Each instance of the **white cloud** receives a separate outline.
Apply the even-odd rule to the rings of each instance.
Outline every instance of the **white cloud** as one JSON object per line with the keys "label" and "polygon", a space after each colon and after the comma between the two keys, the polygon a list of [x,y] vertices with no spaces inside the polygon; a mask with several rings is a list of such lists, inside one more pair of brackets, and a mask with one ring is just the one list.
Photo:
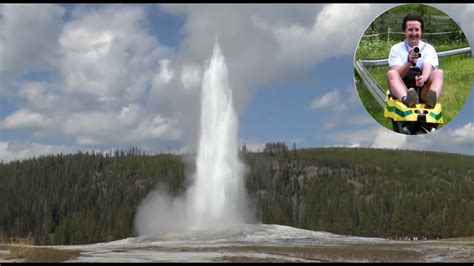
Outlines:
{"label": "white cloud", "polygon": [[460,144],[474,145],[474,123],[470,122],[466,124],[463,127],[454,129],[453,131],[449,133],[450,137],[452,137],[454,141]]}
{"label": "white cloud", "polygon": [[338,142],[336,145],[343,146],[360,145],[365,147],[386,148],[394,148],[414,150],[427,150],[445,152],[457,152],[461,153],[474,154],[474,124],[471,122],[453,129],[442,128],[432,133],[421,135],[408,135],[400,134],[378,126],[355,130],[343,130],[333,133],[329,138]]}
{"label": "white cloud", "polygon": [[94,136],[98,137],[101,136],[105,137],[106,136],[112,135],[112,136],[116,135],[116,114],[109,112],[91,111],[89,112],[75,113],[71,115],[69,119],[65,122],[65,132],[71,135],[81,136],[83,135]]}
{"label": "white cloud", "polygon": [[416,138],[409,138],[406,144],[405,148],[410,148],[420,150],[445,151],[452,152],[458,152],[465,153],[474,154],[474,124],[471,122],[469,122],[464,125],[452,129],[450,128],[442,128],[432,133]]}
{"label": "white cloud", "polygon": [[372,128],[360,129],[344,130],[333,132],[328,138],[332,140],[337,141],[336,145],[350,146],[355,144],[365,146],[372,146],[372,141],[376,138],[377,134],[377,129],[373,127]]}
{"label": "white cloud", "polygon": [[133,133],[140,139],[156,139],[160,138],[167,139],[175,139],[180,137],[182,133],[181,130],[176,127],[177,123],[176,121],[169,118],[164,117],[160,115],[158,115],[152,118],[141,122]]}
{"label": "white cloud", "polygon": [[153,88],[160,91],[164,89],[170,82],[174,77],[174,71],[170,66],[170,60],[167,59],[159,60],[160,70],[154,77],[152,81],[152,84]]}
{"label": "white cloud", "polygon": [[379,129],[373,141],[372,147],[377,148],[393,148],[391,149],[399,148],[403,147],[406,144],[408,136],[403,134],[401,134],[385,129]]}
{"label": "white cloud", "polygon": [[[260,85],[279,84],[297,75],[305,75],[309,68],[329,58],[353,53],[360,35],[371,21],[392,5],[227,5],[168,5],[164,8],[172,13],[184,15],[186,19],[182,42],[172,49],[163,46],[147,27],[148,12],[143,5],[80,5],[74,8],[68,21],[63,21],[64,8],[57,5],[2,5],[0,9],[0,69],[1,95],[26,102],[0,122],[4,130],[23,129],[32,131],[32,136],[50,138],[58,136],[75,138],[79,145],[94,146],[135,144],[153,148],[174,144],[173,148],[182,147],[191,142],[198,128],[200,84],[205,60],[210,57],[216,34],[228,65],[230,82],[237,110],[241,111],[245,108],[251,89]],[[330,99],[345,101],[344,105],[351,110],[360,105],[352,85],[351,96],[344,90],[334,89],[311,103],[311,108],[329,107]],[[353,131],[354,137],[338,132],[348,145],[385,145],[388,136],[365,131]],[[473,5],[443,6],[448,14],[459,19],[467,35],[474,36],[472,23]],[[35,70],[52,72],[48,80],[33,82],[21,80],[19,74]],[[451,132],[450,139],[470,145],[469,136],[472,126]],[[17,79],[10,83],[13,76],[6,73],[16,73]],[[447,134],[444,128],[435,134]],[[335,115],[333,120],[347,118]],[[53,131],[44,125],[54,125]]]}
{"label": "white cloud", "polygon": [[307,72],[308,68],[328,58],[344,55],[353,55],[358,39],[372,19],[384,9],[386,5],[303,5],[230,5],[168,5],[165,9],[173,13],[187,16],[187,21],[185,27],[185,38],[182,43],[180,52],[177,56],[178,60],[201,64],[210,54],[213,41],[217,35],[224,54],[228,63],[230,83],[236,103],[236,110],[241,111],[246,105],[250,88],[263,84],[271,84],[275,82],[283,82]]}
{"label": "white cloud", "polygon": [[350,114],[346,114],[345,117],[346,123],[350,124],[361,125],[368,125],[377,123],[379,122],[375,121],[371,115],[367,113],[362,113],[358,114],[356,113],[354,114],[351,110],[351,112]]}
{"label": "white cloud", "polygon": [[[146,10],[139,6],[127,5],[105,6],[80,6],[72,11],[71,20],[62,25],[61,17],[55,18],[56,28],[65,29],[54,36],[44,33],[57,45],[52,47],[60,52],[51,53],[57,67],[52,80],[30,81],[17,80],[9,91],[17,92],[8,96],[13,100],[25,99],[25,105],[6,117],[0,124],[4,130],[22,129],[31,131],[32,136],[38,138],[74,137],[79,145],[103,147],[107,145],[142,145],[155,148],[160,142],[178,139],[189,120],[177,121],[188,105],[179,102],[177,90],[171,91],[160,89],[159,99],[169,105],[155,105],[149,94],[158,86],[169,86],[174,76],[174,70],[170,68],[171,61],[164,57],[171,55],[169,49],[161,45],[156,37],[152,36],[145,28]],[[2,7],[11,17],[16,13],[27,15],[32,9],[36,9],[38,16],[52,16],[51,12],[63,7],[46,5],[34,5],[26,9],[14,6],[17,9]],[[22,22],[20,17],[15,17],[17,23],[7,23],[6,19],[0,20],[0,26],[8,26],[8,30],[12,32],[21,31],[23,24],[32,24],[28,18]],[[0,47],[4,48],[13,41],[5,40],[7,27],[0,27]],[[11,57],[21,69],[25,60]],[[196,114],[195,110],[189,108],[191,114]],[[156,74],[159,82],[153,83]],[[191,99],[197,99],[191,93]],[[35,27],[40,32],[45,30]],[[2,83],[2,94],[5,87]],[[193,119],[193,115],[189,115],[189,119]],[[36,36],[43,36],[35,32]]]}
{"label": "white cloud", "polygon": [[56,60],[58,48],[57,40],[62,30],[61,20],[65,11],[62,7],[55,5],[43,4],[40,6],[33,4],[5,4],[0,11],[2,13],[0,17],[0,63],[0,74],[11,75],[20,75],[28,71],[35,70],[46,70],[54,65]]}
{"label": "white cloud", "polygon": [[251,17],[258,16],[265,10],[268,17],[274,7],[270,5],[259,9],[255,7],[259,5],[243,5],[215,4],[213,5],[174,5],[166,6],[166,10],[175,13],[185,14],[188,18],[184,27],[185,36],[179,53],[176,58],[177,63],[183,65],[202,65],[211,55],[214,41],[217,37],[229,70],[229,83],[233,91],[235,106],[238,112],[244,108],[248,100],[249,87],[271,81],[275,78],[276,71],[280,66],[276,62],[277,44],[271,32],[256,27]]}
{"label": "white cloud", "polygon": [[9,162],[14,160],[18,160],[31,158],[34,156],[63,153],[66,154],[71,153],[75,153],[76,149],[70,147],[64,146],[55,146],[29,142],[30,141],[22,142],[12,142],[0,141],[0,159],[4,162]]}
{"label": "white cloud", "polygon": [[194,90],[199,88],[200,86],[201,81],[202,77],[202,72],[200,66],[195,64],[184,64],[182,68],[181,76],[181,80],[183,87],[187,90]]}
{"label": "white cloud", "polygon": [[151,130],[152,136],[159,137],[163,135],[163,133],[167,131],[169,127],[170,122],[173,122],[168,119],[163,118],[162,116],[158,115],[153,118],[151,125],[147,125],[146,128],[151,128]]}
{"label": "white cloud", "polygon": [[46,113],[47,116],[49,112],[53,111],[57,108],[61,109],[60,106],[65,104],[61,102],[65,99],[62,99],[60,94],[47,82],[41,81],[30,81],[20,85],[19,96],[23,98],[27,101],[29,108],[38,112]]}
{"label": "white cloud", "polygon": [[61,66],[66,90],[86,93],[98,98],[100,102],[107,104],[120,102],[125,99],[129,100],[135,100],[143,96],[147,84],[155,73],[159,71],[158,61],[169,53],[167,48],[161,45],[157,39],[147,33],[144,29],[145,10],[138,6],[124,5],[107,6],[84,11],[80,10],[74,13],[73,20],[66,23],[64,27],[64,34],[58,39],[63,50],[63,54]]}
{"label": "white cloud", "polygon": [[372,20],[383,10],[388,6],[385,5],[357,5],[333,4],[326,5],[314,20],[312,25],[293,25],[286,27],[272,27],[270,24],[265,26],[271,29],[275,37],[278,41],[281,50],[278,56],[283,63],[293,66],[307,66],[311,64],[316,64],[326,59],[343,55],[352,55],[358,42],[359,37]]}
{"label": "white cloud", "polygon": [[118,118],[120,122],[123,126],[133,126],[139,118],[139,114],[140,110],[138,105],[134,104],[130,104],[127,106],[123,106],[121,110],[120,114]]}
{"label": "white cloud", "polygon": [[[71,19],[62,25],[60,20],[62,15],[56,20],[58,28],[64,29],[50,39],[56,44],[55,57],[59,78],[53,83],[24,84],[20,96],[27,100],[29,110],[53,121],[56,127],[54,134],[61,134],[65,137],[72,137],[82,144],[125,143],[143,138],[142,142],[183,138],[183,142],[188,143],[197,130],[199,118],[199,89],[203,62],[210,57],[213,42],[217,36],[228,65],[230,82],[237,110],[245,108],[250,87],[283,80],[305,68],[305,64],[290,66],[286,60],[278,61],[278,56],[288,50],[275,34],[275,30],[296,27],[312,29],[318,15],[326,8],[321,5],[169,5],[165,7],[168,11],[186,15],[184,38],[175,55],[145,30],[147,11],[140,6],[124,5],[108,6],[77,6],[71,13]],[[40,135],[38,130],[33,135],[45,137],[53,136],[53,132],[43,129]],[[309,42],[307,38],[293,42]],[[34,6],[37,10],[42,10],[42,6]]]}
{"label": "white cloud", "polygon": [[320,98],[316,98],[312,101],[311,105],[311,109],[324,109],[326,108],[336,110],[341,110],[343,105],[342,106],[339,91],[337,88],[333,89],[333,90],[326,93],[322,96]]}
{"label": "white cloud", "polygon": [[28,108],[24,108],[17,111],[11,115],[7,116],[3,122],[2,121],[1,127],[5,129],[31,129],[46,128],[51,126],[51,120],[39,113],[31,112]]}
{"label": "white cloud", "polygon": [[375,123],[373,118],[361,108],[360,101],[355,90],[354,85],[348,85],[345,89],[341,90],[336,88],[327,92],[320,97],[313,99],[313,100],[309,108],[314,110],[321,109],[325,109],[325,115],[319,119],[323,120],[322,127],[327,131],[343,125],[369,125]]}
{"label": "white cloud", "polygon": [[68,136],[75,136],[78,143],[87,146],[119,145],[128,143],[131,144],[146,143],[155,140],[173,140],[179,138],[183,132],[178,126],[177,121],[160,115],[142,117],[143,112],[138,105],[129,105],[121,108],[120,112],[102,112],[96,111],[92,112],[74,113],[65,124],[64,130]]}
{"label": "white cloud", "polygon": [[[78,136],[76,139],[76,141],[79,145],[84,146],[95,146],[108,145],[105,143],[100,140],[96,138],[91,138],[82,136]],[[112,143],[107,143],[110,144]]]}

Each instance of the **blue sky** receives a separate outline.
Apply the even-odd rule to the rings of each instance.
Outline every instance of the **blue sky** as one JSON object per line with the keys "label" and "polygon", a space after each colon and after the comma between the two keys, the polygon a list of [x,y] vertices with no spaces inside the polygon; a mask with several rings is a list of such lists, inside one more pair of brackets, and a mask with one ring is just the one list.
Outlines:
{"label": "blue sky", "polygon": [[[183,152],[195,150],[199,125],[200,85],[206,61],[210,58],[216,34],[229,70],[229,79],[240,120],[239,141],[256,150],[268,142],[284,141],[290,146],[295,142],[298,147],[349,146],[358,147],[378,147],[441,151],[474,154],[474,102],[472,94],[456,118],[437,132],[421,136],[406,136],[395,133],[379,125],[365,110],[359,100],[354,86],[353,57],[361,34],[376,17],[394,5],[388,4],[336,5],[248,5],[231,4],[217,5],[157,5],[153,4],[97,5],[25,5],[0,5],[0,160],[8,161],[43,154],[74,152],[78,150],[94,150],[99,151],[136,146],[150,153],[171,150]],[[460,25],[470,42],[474,44],[474,4],[454,5],[433,5],[447,14]],[[343,103],[334,106],[331,102]]]}

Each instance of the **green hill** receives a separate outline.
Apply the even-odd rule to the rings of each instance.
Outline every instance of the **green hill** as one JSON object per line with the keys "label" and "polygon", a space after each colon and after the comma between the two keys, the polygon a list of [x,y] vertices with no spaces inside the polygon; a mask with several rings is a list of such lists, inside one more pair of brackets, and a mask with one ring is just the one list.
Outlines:
{"label": "green hill", "polygon": [[[288,225],[307,229],[362,236],[398,238],[402,237],[435,238],[474,236],[474,180],[472,170],[474,156],[455,154],[398,150],[355,148],[335,148],[289,149],[282,143],[268,143],[262,152],[248,152],[244,146],[241,155],[246,165],[246,184],[250,195],[257,206],[258,216],[262,222]],[[116,152],[112,154],[83,153],[49,156],[0,164],[0,241],[9,241],[13,238],[29,238],[36,244],[78,244],[108,241],[134,236],[133,219],[139,204],[152,189],[163,186],[176,195],[185,192],[187,184],[185,176],[194,172],[193,166],[186,167],[184,155],[163,154],[159,155],[146,155],[133,148],[130,152]]]}

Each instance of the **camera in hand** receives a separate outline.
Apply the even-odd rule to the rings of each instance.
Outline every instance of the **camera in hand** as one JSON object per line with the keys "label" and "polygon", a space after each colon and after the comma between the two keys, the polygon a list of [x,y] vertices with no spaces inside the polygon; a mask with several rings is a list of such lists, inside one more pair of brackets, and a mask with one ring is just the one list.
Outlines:
{"label": "camera in hand", "polygon": [[413,51],[418,54],[418,58],[422,57],[421,56],[420,49],[418,47],[414,47]]}
{"label": "camera in hand", "polygon": [[[413,52],[416,53],[418,58],[422,57],[421,56],[420,50],[419,47],[414,47]],[[411,64],[414,66],[416,66],[416,63],[414,62]]]}

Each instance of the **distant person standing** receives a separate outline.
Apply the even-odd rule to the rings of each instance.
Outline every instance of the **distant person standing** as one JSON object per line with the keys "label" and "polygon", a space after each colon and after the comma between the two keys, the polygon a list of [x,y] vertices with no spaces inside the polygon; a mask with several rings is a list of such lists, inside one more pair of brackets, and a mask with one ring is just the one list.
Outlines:
{"label": "distant person standing", "polygon": [[389,56],[389,63],[390,69],[387,75],[391,95],[395,98],[403,102],[407,107],[412,107],[419,102],[419,96],[428,108],[433,108],[441,95],[443,88],[443,71],[438,68],[439,64],[437,54],[433,46],[425,42],[421,41],[422,32],[424,29],[424,23],[422,18],[417,12],[410,12],[403,18],[402,29],[406,40],[392,46]]}

